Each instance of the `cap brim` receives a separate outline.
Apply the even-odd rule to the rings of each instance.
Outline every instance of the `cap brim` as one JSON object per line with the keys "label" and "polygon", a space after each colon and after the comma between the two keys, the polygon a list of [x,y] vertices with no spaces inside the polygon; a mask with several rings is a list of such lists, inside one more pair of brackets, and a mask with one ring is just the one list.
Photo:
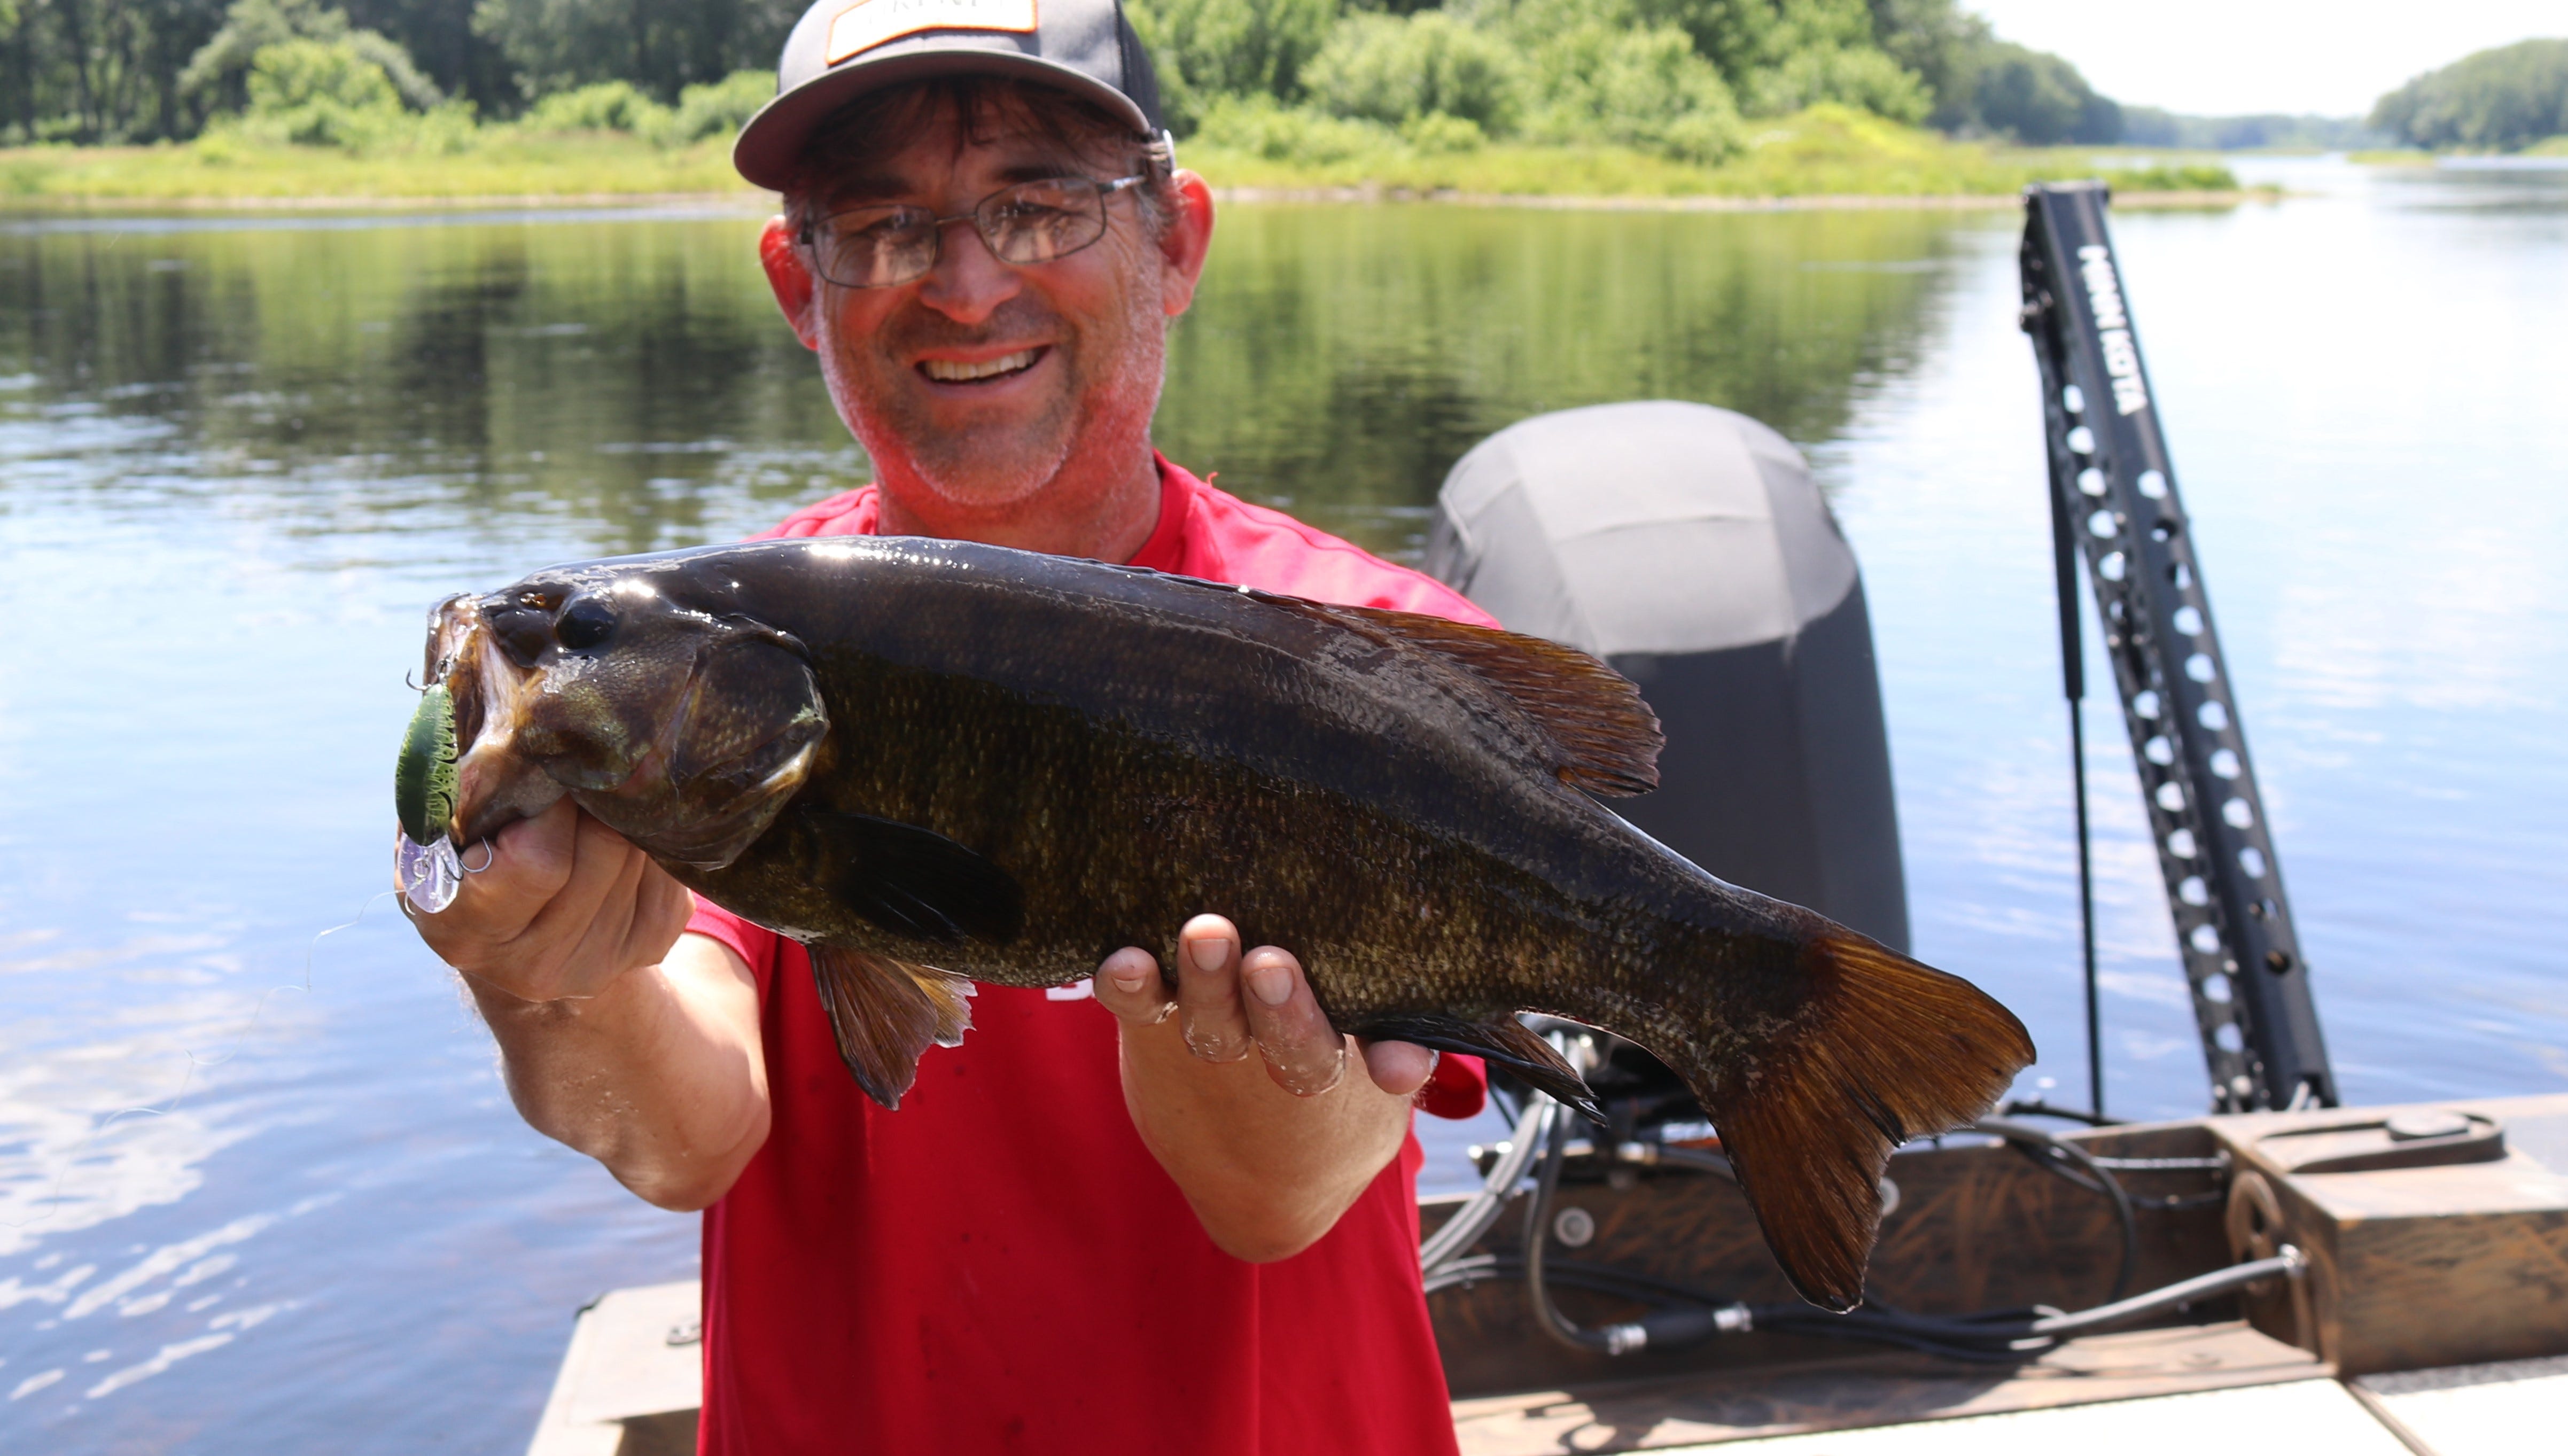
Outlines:
{"label": "cap brim", "polygon": [[1137,136],[1150,136],[1154,130],[1137,105],[1122,92],[1074,68],[1017,51],[948,45],[860,59],[837,67],[773,100],[748,121],[737,140],[732,156],[737,170],[751,183],[781,192],[793,181],[809,138],[831,114],[868,92],[904,82],[935,77],[973,74],[1001,76],[1053,87],[1096,103],[1130,124]]}

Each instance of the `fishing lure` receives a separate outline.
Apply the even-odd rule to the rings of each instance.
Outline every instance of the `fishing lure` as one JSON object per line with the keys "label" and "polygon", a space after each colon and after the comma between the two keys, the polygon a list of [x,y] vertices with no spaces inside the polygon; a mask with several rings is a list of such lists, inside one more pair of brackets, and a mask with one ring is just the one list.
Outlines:
{"label": "fishing lure", "polygon": [[459,752],[453,699],[443,686],[427,689],[406,733],[396,766],[395,795],[402,836],[397,850],[397,878],[407,901],[422,913],[437,914],[448,908],[459,894],[465,868],[449,833],[455,809]]}

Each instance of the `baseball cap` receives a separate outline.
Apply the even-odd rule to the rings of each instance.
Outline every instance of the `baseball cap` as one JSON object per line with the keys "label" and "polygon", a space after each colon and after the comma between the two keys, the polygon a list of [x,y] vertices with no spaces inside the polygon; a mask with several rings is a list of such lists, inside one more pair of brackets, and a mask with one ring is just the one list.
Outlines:
{"label": "baseball cap", "polygon": [[1158,137],[1164,129],[1153,67],[1117,0],[819,0],[797,22],[780,59],[778,95],[746,124],[734,146],[734,166],[752,183],[780,191],[790,182],[808,138],[829,115],[866,92],[914,79],[965,74],[1010,77],[1069,91],[1131,123],[1137,135]]}

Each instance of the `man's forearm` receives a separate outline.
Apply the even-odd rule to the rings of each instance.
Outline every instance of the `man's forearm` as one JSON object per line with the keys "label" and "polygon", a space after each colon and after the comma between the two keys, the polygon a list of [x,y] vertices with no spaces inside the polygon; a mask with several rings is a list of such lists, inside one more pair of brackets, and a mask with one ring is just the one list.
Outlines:
{"label": "man's forearm", "polygon": [[476,1002],[498,1043],[511,1099],[531,1126],[598,1160],[636,1194],[661,1207],[692,1211],[720,1198],[764,1141],[769,1123],[765,1067],[755,1045],[743,1045],[738,1026],[756,1026],[756,994],[747,969],[728,948],[700,937],[685,937],[660,964],[628,970],[590,997],[531,1003],[468,977]]}

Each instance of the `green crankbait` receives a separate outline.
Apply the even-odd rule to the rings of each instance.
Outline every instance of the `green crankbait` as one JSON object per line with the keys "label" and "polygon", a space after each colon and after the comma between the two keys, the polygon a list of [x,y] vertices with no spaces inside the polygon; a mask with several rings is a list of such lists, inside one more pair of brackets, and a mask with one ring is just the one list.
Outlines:
{"label": "green crankbait", "polygon": [[441,686],[427,689],[408,728],[396,767],[395,782],[396,809],[402,829],[413,843],[425,846],[447,838],[456,806],[458,745],[454,705],[448,690]]}

